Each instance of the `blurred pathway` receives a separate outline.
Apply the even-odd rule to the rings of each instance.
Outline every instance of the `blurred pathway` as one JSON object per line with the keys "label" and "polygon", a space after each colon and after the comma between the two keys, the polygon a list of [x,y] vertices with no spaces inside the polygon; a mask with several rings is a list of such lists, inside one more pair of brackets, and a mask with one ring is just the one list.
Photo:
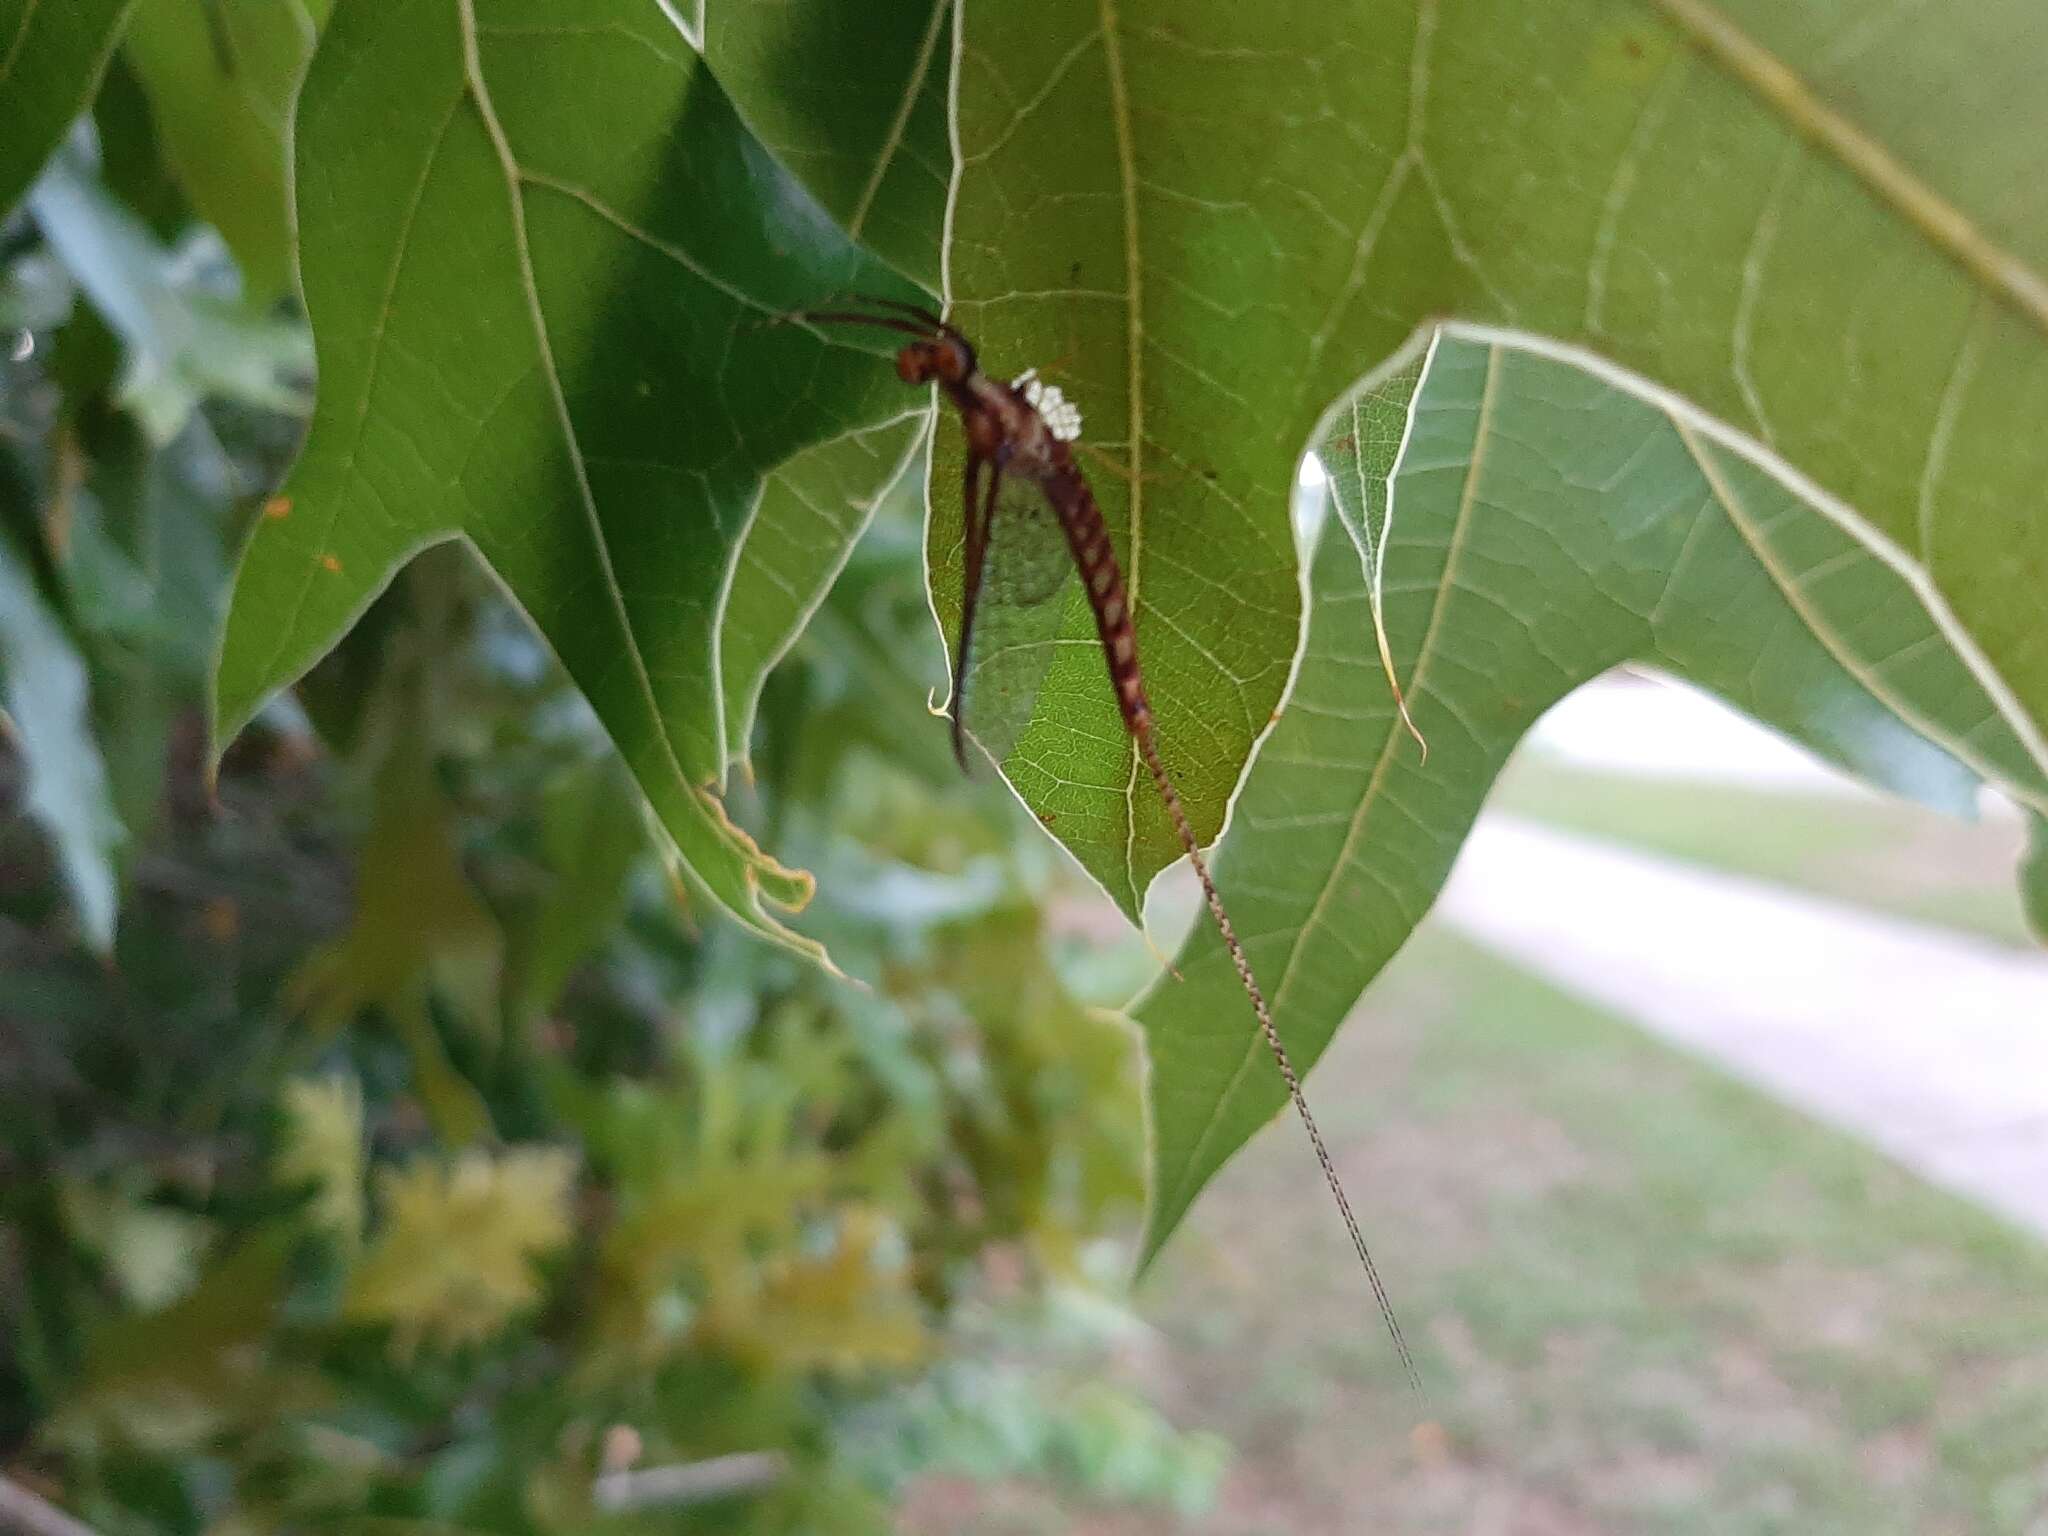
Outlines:
{"label": "blurred pathway", "polygon": [[1574,766],[1647,778],[1710,779],[1757,788],[1868,797],[1875,793],[1779,735],[1696,689],[1661,677],[1614,674],[1580,688],[1551,708],[1537,725],[1525,749]]}
{"label": "blurred pathway", "polygon": [[1857,1134],[1924,1176],[2048,1237],[2048,954],[2029,954],[1765,884],[1555,832],[1507,817],[1487,816],[1469,840],[1437,911],[1453,925],[1560,986],[1611,1008],[1826,1122]]}

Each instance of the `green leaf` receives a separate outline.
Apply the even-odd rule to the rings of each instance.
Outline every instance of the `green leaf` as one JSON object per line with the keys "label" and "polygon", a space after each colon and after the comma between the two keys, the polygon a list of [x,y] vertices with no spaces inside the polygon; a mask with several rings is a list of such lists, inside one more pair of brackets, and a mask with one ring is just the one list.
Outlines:
{"label": "green leaf", "polygon": [[61,570],[65,606],[86,638],[94,680],[94,716],[115,812],[127,830],[130,856],[148,844],[165,809],[164,772],[169,737],[180,717],[200,703],[224,608],[228,557],[219,522],[235,493],[236,473],[205,417],[195,413],[172,443],[153,449],[139,424],[126,413],[93,407],[80,411],[68,441],[76,445],[84,479],[64,501],[61,518],[66,544]]}
{"label": "green leaf", "polygon": [[927,411],[920,407],[894,419],[803,450],[768,477],[740,553],[728,594],[720,651],[729,756],[744,762],[766,678],[803,633],[880,504],[906,473],[922,473]]}
{"label": "green leaf", "polygon": [[162,141],[147,94],[133,67],[116,51],[92,104],[92,121],[99,151],[101,180],[114,197],[139,216],[161,239],[175,239],[192,217],[188,200],[166,160]]}
{"label": "green leaf", "polygon": [[536,903],[520,915],[509,950],[508,993],[515,1021],[533,1021],[553,1007],[578,965],[607,940],[626,912],[631,871],[649,847],[646,818],[613,758],[592,758],[553,774],[540,793],[541,848],[553,878]]}
{"label": "green leaf", "polygon": [[28,205],[43,233],[96,310],[123,342],[126,364],[117,395],[138,416],[153,442],[162,445],[178,434],[203,399],[222,398],[289,414],[305,413],[303,382],[312,364],[305,333],[297,324],[264,316],[204,289],[184,253],[165,248],[137,216],[120,205],[70,154],[57,156],[29,194]]}
{"label": "green leaf", "polygon": [[953,0],[907,0],[899,5],[789,4],[777,0],[719,0],[699,22],[705,56],[754,133],[851,235],[933,293],[940,289],[940,235],[952,165],[946,109],[953,40]]}
{"label": "green leaf", "polygon": [[112,1184],[71,1177],[59,1182],[58,1198],[70,1236],[97,1256],[123,1300],[136,1311],[154,1311],[174,1302],[193,1288],[212,1235],[212,1223],[191,1213],[154,1205],[117,1179]]}
{"label": "green leaf", "polygon": [[[1450,333],[1433,348],[1394,475],[1382,546],[1384,615],[1391,654],[1429,751],[1426,765],[1401,727],[1384,683],[1360,551],[1346,538],[1325,538],[1315,561],[1311,634],[1289,705],[1243,788],[1215,873],[1296,1064],[1305,1068],[1434,900],[1486,791],[1523,734],[1556,699],[1620,662],[1644,662],[1693,681],[1843,767],[1891,789],[1965,807],[1981,778],[2040,812],[2048,807],[2048,777],[1987,687],[1985,669],[1928,594],[1925,570],[1880,531],[1807,498],[1768,456],[1654,390],[1629,390],[1543,348]],[[1280,1080],[1254,1030],[1229,958],[1206,925],[1195,932],[1176,963],[1185,980],[1160,983],[1137,1009],[1151,1048],[1155,1189],[1145,1252],[1155,1252],[1209,1175],[1284,1102]]]}
{"label": "green leaf", "polygon": [[457,844],[453,812],[434,778],[428,725],[418,699],[401,694],[393,710],[392,744],[375,777],[372,818],[358,873],[355,907],[346,931],[305,958],[287,986],[287,1000],[323,1038],[344,1029],[366,1005],[381,1008],[409,1049],[415,1089],[445,1144],[457,1147],[490,1132],[491,1118],[481,1096],[450,1061],[429,1012],[430,995],[446,1002],[473,1037],[495,1044],[499,1031],[499,983],[503,968],[504,936],[467,877]]}
{"label": "green leaf", "polygon": [[87,666],[10,541],[0,536],[0,729],[28,767],[27,810],[50,834],[82,929],[94,950],[111,952],[117,912],[115,856],[124,834],[113,807],[105,767],[93,732]]}
{"label": "green leaf", "polygon": [[2043,944],[2048,944],[2048,817],[2037,814],[2030,819],[2030,835],[2028,851],[2021,872],[2023,907],[2030,927]]}
{"label": "green leaf", "polygon": [[75,120],[85,110],[115,48],[133,0],[0,0],[0,121],[8,126],[0,141],[0,212],[11,210]]}
{"label": "green leaf", "polygon": [[136,1448],[167,1454],[187,1452],[221,1435],[311,1410],[322,1390],[316,1376],[274,1359],[266,1344],[284,1295],[289,1244],[274,1233],[256,1235],[213,1265],[193,1290],[171,1305],[154,1312],[120,1314],[90,1332],[85,1362],[74,1388],[50,1422],[49,1436],[59,1444],[87,1453]]}
{"label": "green leaf", "polygon": [[291,280],[291,211],[289,206],[287,141],[291,103],[317,35],[316,15],[303,0],[140,0],[127,32],[123,51],[149,96],[163,152],[196,212],[219,230],[242,267],[246,297],[262,303],[283,294]]}
{"label": "green leaf", "polygon": [[[1746,436],[1924,568],[1947,626],[1982,657],[2002,711],[2039,756],[2048,719],[2048,520],[2038,512],[2048,473],[2048,221],[2029,174],[2048,116],[2030,72],[2048,41],[2048,16],[2021,0],[1850,17],[1826,0],[1591,0],[1436,3],[1068,3],[964,7],[955,106],[962,172],[950,215],[949,296],[994,373],[1071,357],[1058,376],[1119,470],[1089,469],[1127,569],[1163,753],[1201,833],[1214,833],[1248,752],[1280,699],[1296,637],[1294,567],[1285,514],[1296,461],[1334,400],[1438,317],[1453,316],[1576,343],[1678,393]],[[1176,847],[1119,727],[1099,658],[1077,643],[1055,668],[1011,778],[1128,911]],[[942,614],[956,603],[957,463],[943,453],[934,491],[932,566]]]}
{"label": "green leaf", "polygon": [[308,1225],[329,1235],[351,1257],[359,1247],[364,1219],[364,1186],[366,1157],[361,1084],[354,1076],[335,1074],[322,1077],[304,1077],[287,1080],[280,1089],[282,1127],[272,1169],[276,1182],[286,1187],[307,1187],[313,1192],[304,1212]]}
{"label": "green leaf", "polygon": [[[216,736],[231,736],[270,693],[304,673],[409,557],[433,542],[465,537],[504,581],[597,709],[701,892],[760,933],[811,953],[764,905],[801,906],[810,877],[777,864],[731,823],[710,791],[730,757],[718,655],[723,596],[764,477],[810,446],[903,412],[901,389],[874,358],[773,320],[791,308],[846,287],[913,296],[915,292],[849,243],[748,134],[666,10],[654,0],[595,0],[570,19],[537,0],[405,0],[400,5],[341,7],[325,32],[301,96],[296,127],[303,289],[320,359],[319,399],[305,453],[251,540],[238,575],[217,677]],[[812,552],[824,572],[843,556],[830,547]]]}
{"label": "green leaf", "polygon": [[221,511],[236,495],[236,476],[223,447],[204,418],[194,416],[172,442],[153,450],[131,419],[108,412],[84,437],[90,461],[83,491],[69,507],[67,577],[82,626],[92,633],[132,644],[194,699],[217,643],[226,579],[226,554],[220,529]]}

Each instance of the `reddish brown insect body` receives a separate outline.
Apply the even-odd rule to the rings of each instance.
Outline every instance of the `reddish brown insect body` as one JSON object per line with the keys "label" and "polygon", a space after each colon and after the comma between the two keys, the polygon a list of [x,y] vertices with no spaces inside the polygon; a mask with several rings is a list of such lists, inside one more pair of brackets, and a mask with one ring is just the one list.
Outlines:
{"label": "reddish brown insect body", "polygon": [[1088,595],[1122,718],[1169,814],[1298,1115],[1303,1122],[1412,1387],[1421,1389],[1410,1352],[1324,1140],[1157,745],[1152,711],[1144,689],[1133,615],[1105,521],[1068,442],[1079,432],[1079,414],[1053,389],[1037,385],[1032,373],[1011,384],[993,380],[980,371],[974,349],[961,333],[925,309],[868,299],[896,313],[816,312],[797,318],[870,325],[903,332],[915,338],[897,352],[897,371],[907,384],[935,383],[949,397],[961,419],[968,449],[964,485],[965,572],[960,633],[954,652],[952,741],[964,769],[968,762],[962,710],[968,657],[1001,487],[1006,478],[1029,481],[1052,507]]}

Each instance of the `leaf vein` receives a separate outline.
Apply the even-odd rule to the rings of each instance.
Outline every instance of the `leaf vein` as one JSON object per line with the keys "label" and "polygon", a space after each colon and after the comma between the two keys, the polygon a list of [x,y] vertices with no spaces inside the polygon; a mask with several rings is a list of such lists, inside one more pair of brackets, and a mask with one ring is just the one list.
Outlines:
{"label": "leaf vein", "polygon": [[[1471,457],[1434,602],[1406,692],[1418,704],[1426,692],[1427,676],[1467,531],[1481,475],[1500,370],[1500,348],[1491,346]],[[1300,950],[1310,934],[1322,926],[1324,912],[1341,878],[1354,865],[1359,838],[1372,807],[1378,804],[1400,735],[1390,717],[1384,731],[1382,748],[1337,855],[1303,923],[1297,927],[1273,997],[1272,1012],[1276,1019],[1285,1018],[1285,1001],[1299,973]],[[1225,1090],[1214,1099],[1207,1122],[1192,1146],[1175,1193],[1176,1203],[1184,1203],[1208,1146],[1221,1127],[1224,1112],[1262,1051],[1262,1042],[1255,1035],[1249,1037]],[[1427,382],[1426,376],[1418,384],[1418,395]]]}
{"label": "leaf vein", "polygon": [[1823,147],[1932,243],[2044,331],[2048,333],[2048,279],[1995,242],[1984,229],[1908,167],[1858,124],[1823,101],[1798,74],[1704,0],[1652,0],[1674,27],[1763,100],[1780,111],[1798,132]]}
{"label": "leaf vein", "polygon": [[929,71],[951,0],[935,0],[931,18],[915,64],[876,158],[875,166],[850,216],[846,227],[848,236],[857,241],[906,134],[909,121]]}

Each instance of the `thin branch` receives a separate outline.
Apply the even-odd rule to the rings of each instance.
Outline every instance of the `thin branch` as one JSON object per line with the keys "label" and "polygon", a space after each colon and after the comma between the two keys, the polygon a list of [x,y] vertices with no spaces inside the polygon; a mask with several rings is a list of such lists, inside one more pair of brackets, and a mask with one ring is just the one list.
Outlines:
{"label": "thin branch", "polygon": [[779,1450],[728,1454],[699,1461],[631,1471],[615,1471],[598,1476],[593,1489],[595,1503],[606,1512],[621,1512],[658,1507],[679,1507],[737,1494],[763,1491],[780,1482],[788,1473],[788,1460]]}

